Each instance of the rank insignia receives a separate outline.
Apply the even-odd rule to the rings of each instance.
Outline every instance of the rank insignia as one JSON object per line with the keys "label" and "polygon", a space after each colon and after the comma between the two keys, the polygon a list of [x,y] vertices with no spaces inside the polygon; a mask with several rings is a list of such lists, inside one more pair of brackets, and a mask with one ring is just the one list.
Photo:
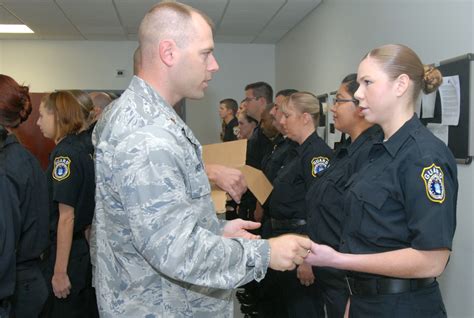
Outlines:
{"label": "rank insignia", "polygon": [[311,169],[313,177],[317,177],[315,176],[320,172],[324,170],[328,167],[329,162],[329,158],[319,156],[321,157],[316,157],[311,160],[311,165],[312,165]]}
{"label": "rank insignia", "polygon": [[59,156],[61,157],[56,157],[54,160],[54,165],[52,173],[52,175],[55,180],[60,181],[64,180],[68,178],[70,174],[70,165],[71,161],[69,157],[65,157]]}
{"label": "rank insignia", "polygon": [[443,203],[445,199],[444,174],[442,170],[439,166],[433,164],[428,167],[426,167],[422,170],[421,177],[425,184],[426,192],[427,196],[430,201],[439,203]]}

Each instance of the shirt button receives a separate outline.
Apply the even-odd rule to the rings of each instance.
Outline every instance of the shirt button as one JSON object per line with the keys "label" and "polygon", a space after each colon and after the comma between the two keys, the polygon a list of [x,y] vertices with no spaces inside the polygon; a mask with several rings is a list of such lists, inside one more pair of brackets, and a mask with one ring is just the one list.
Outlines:
{"label": "shirt button", "polygon": [[341,242],[341,245],[345,245],[345,241],[343,239]]}

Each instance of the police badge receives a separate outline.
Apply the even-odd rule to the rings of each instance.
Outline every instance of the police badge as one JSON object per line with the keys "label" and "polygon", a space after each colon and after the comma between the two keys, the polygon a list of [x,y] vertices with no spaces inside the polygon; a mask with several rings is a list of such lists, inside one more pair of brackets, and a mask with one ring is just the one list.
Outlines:
{"label": "police badge", "polygon": [[422,171],[421,176],[425,184],[426,191],[428,199],[433,202],[442,203],[444,202],[445,196],[444,178],[444,174],[441,168],[433,163],[433,164],[428,167],[425,167]]}
{"label": "police badge", "polygon": [[54,160],[54,165],[52,173],[53,178],[58,181],[61,181],[69,177],[70,173],[70,165],[71,161],[69,157],[65,157],[59,156],[61,157],[56,157]]}
{"label": "police badge", "polygon": [[329,158],[319,156],[321,157],[316,157],[311,160],[312,170],[312,176],[315,177],[320,172],[324,170],[328,167],[329,162]]}

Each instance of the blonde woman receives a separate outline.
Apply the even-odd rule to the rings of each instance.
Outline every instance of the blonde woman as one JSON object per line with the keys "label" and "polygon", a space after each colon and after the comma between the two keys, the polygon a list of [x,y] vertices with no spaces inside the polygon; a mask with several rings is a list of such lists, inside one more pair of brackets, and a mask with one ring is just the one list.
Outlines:
{"label": "blonde woman", "polygon": [[449,257],[456,224],[457,170],[455,161],[447,146],[424,127],[414,113],[414,106],[421,91],[428,93],[435,91],[442,81],[441,73],[433,67],[423,65],[414,51],[404,45],[385,45],[369,52],[359,64],[357,81],[361,84],[355,95],[362,113],[366,120],[380,125],[384,135],[372,148],[366,165],[348,181],[344,202],[345,219],[339,252],[325,245],[313,244],[312,253],[308,255],[307,262],[317,266],[329,266],[349,271],[346,280],[350,297],[350,317],[447,317],[436,278],[443,272]]}

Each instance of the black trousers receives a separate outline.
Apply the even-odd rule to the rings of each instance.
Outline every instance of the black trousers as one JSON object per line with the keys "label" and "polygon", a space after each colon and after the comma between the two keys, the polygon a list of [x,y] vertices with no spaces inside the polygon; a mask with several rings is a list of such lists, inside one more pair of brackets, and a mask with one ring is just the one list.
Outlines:
{"label": "black trousers", "polygon": [[350,296],[351,301],[350,308],[350,318],[378,317],[383,318],[396,318],[400,317],[407,318],[445,318],[447,315],[437,281],[435,281],[432,285],[418,290],[399,294],[381,295],[366,296],[358,295],[354,295]]}
{"label": "black trousers", "polygon": [[23,318],[38,317],[48,296],[48,290],[46,282],[39,266],[39,259],[38,262],[30,264],[27,266],[23,266],[19,265],[16,272],[16,280],[15,293],[12,299],[12,305],[14,314],[16,318]]}
{"label": "black trousers", "polygon": [[94,295],[91,283],[91,266],[89,248],[86,240],[82,238],[73,241],[67,271],[68,276],[72,286],[71,291],[67,298],[63,299],[59,299],[54,295],[51,282],[54,270],[56,250],[54,245],[51,249],[50,256],[46,262],[45,266],[45,275],[49,291],[49,295],[43,311],[41,317],[56,318],[61,318],[66,317],[71,318],[96,317],[95,312],[97,312]]}
{"label": "black trousers", "polygon": [[[320,285],[325,307],[326,309],[326,313],[328,318],[343,318],[344,316],[345,310],[349,296],[347,289],[340,289],[325,285],[320,282]],[[316,275],[316,281],[318,278]]]}

